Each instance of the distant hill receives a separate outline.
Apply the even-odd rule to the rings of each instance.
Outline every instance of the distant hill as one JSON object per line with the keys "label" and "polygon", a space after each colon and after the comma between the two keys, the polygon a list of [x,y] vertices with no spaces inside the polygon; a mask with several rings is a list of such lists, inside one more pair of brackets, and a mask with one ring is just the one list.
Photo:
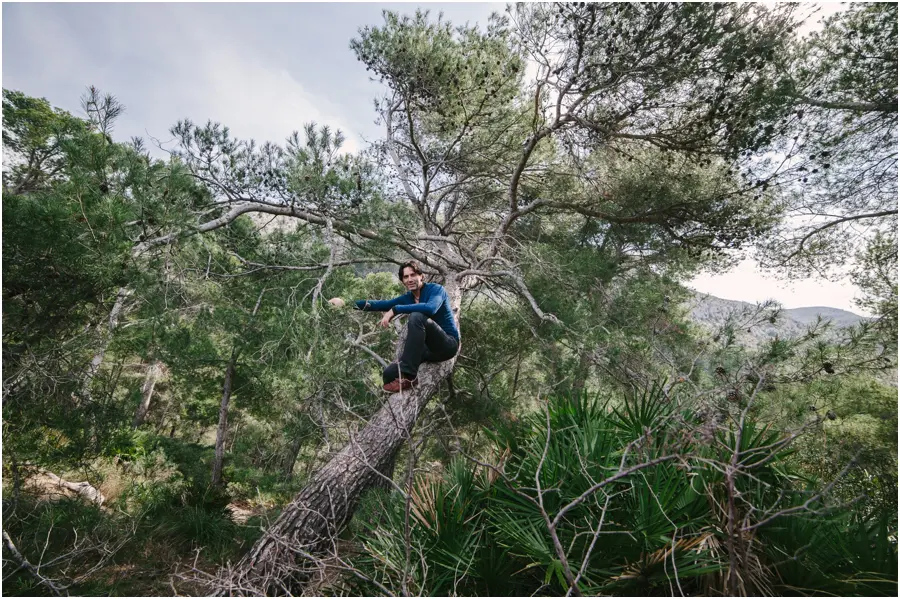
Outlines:
{"label": "distant hill", "polygon": [[819,315],[824,319],[832,321],[834,327],[841,328],[854,325],[867,318],[848,311],[829,307],[816,306],[812,307],[804,307],[784,310],[783,313],[794,320],[806,324],[814,323]]}
{"label": "distant hill", "polygon": [[[776,336],[789,337],[803,334],[816,320],[819,315],[826,321],[831,321],[833,329],[840,329],[853,325],[867,318],[848,311],[829,307],[815,306],[782,310],[774,324],[765,320],[760,324],[747,328],[742,328],[739,336],[741,342],[754,345],[770,340]],[[701,325],[711,328],[715,328],[723,324],[730,315],[736,315],[739,323],[750,317],[756,309],[756,304],[719,298],[708,294],[695,293],[694,298],[688,302],[692,320]]]}

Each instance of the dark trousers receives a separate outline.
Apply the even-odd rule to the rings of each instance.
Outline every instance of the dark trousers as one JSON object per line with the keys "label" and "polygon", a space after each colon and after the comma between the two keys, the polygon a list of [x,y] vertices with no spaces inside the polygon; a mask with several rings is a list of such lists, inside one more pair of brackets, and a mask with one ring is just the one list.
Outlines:
{"label": "dark trousers", "polygon": [[410,314],[407,325],[407,335],[404,347],[398,365],[395,361],[383,369],[383,380],[385,385],[401,376],[405,379],[414,379],[422,362],[439,362],[449,360],[455,356],[459,348],[458,340],[445,332],[442,328],[424,314],[415,312]]}

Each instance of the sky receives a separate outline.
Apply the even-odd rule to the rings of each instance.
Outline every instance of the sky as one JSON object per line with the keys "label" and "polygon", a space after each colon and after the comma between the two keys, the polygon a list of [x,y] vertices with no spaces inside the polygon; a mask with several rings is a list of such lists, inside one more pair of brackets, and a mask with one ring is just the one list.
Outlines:
{"label": "sky", "polygon": [[[420,6],[455,23],[485,24],[491,12],[503,12],[503,3],[288,3],[217,4],[207,3],[157,4],[3,3],[2,8],[2,87],[49,99],[50,103],[80,116],[80,98],[89,84],[116,96],[126,109],[112,135],[121,142],[139,135],[152,147],[154,139],[164,144],[171,139],[169,129],[182,118],[201,123],[211,120],[227,125],[236,137],[279,142],[310,121],[340,129],[347,139],[345,150],[353,153],[381,135],[372,105],[380,90],[348,47],[362,26],[382,24],[382,9],[411,13]],[[816,279],[786,283],[759,271],[754,261],[747,260],[723,275],[702,275],[687,283],[690,287],[722,298],[754,302],[774,298],[787,307],[829,306],[861,313],[852,302],[857,291],[847,280],[832,282]],[[837,3],[827,4],[801,31],[815,29],[817,18],[840,9]]]}

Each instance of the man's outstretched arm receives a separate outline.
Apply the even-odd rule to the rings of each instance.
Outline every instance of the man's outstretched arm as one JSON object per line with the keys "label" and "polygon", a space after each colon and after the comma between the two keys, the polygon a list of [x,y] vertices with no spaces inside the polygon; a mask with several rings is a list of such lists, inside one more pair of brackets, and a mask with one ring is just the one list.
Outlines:
{"label": "man's outstretched arm", "polygon": [[[358,310],[369,311],[378,311],[382,312],[390,310],[396,306],[406,303],[409,299],[407,297],[408,293],[389,300],[354,300],[354,308]],[[346,303],[341,297],[336,297],[328,300],[328,303],[337,308],[345,307]]]}
{"label": "man's outstretched arm", "polygon": [[355,305],[356,309],[366,311],[376,311],[383,312],[388,311],[399,305],[409,302],[411,298],[406,297],[410,294],[405,294],[389,300],[356,300]]}
{"label": "man's outstretched arm", "polygon": [[396,314],[410,314],[414,312],[421,312],[429,316],[434,316],[444,301],[450,301],[445,291],[442,290],[437,293],[432,293],[427,302],[413,303],[398,305],[393,309]]}

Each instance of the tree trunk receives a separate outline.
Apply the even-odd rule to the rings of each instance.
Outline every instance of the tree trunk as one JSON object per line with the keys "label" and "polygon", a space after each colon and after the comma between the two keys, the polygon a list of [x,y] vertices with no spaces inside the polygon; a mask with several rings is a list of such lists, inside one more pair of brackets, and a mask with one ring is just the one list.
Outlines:
{"label": "tree trunk", "polygon": [[216,436],[215,451],[215,455],[212,472],[211,484],[214,486],[220,486],[222,482],[222,473],[224,458],[224,448],[227,429],[227,420],[228,408],[230,401],[232,389],[232,381],[238,354],[237,348],[234,348],[227,366],[223,388],[223,394],[219,414],[219,419]]}
{"label": "tree trunk", "polygon": [[159,361],[154,361],[149,365],[141,391],[141,401],[135,413],[132,426],[135,429],[139,428],[146,418],[157,381],[160,376],[162,368]]}
{"label": "tree trunk", "polygon": [[120,319],[125,308],[125,302],[134,292],[130,289],[123,287],[118,290],[115,302],[108,318],[108,326],[101,339],[100,346],[91,361],[84,376],[82,383],[82,398],[86,401],[91,401],[91,393],[90,388],[93,380],[102,365],[105,355],[113,334],[117,327]]}
{"label": "tree trunk", "polygon": [[[239,436],[239,432],[242,425],[242,420],[238,417],[236,422],[235,429],[232,434],[229,440],[230,442],[228,446],[228,451],[233,452],[237,437]],[[237,414],[240,416],[240,413]]]}
{"label": "tree trunk", "polygon": [[8,515],[15,512],[20,494],[21,486],[21,473],[18,461],[14,456],[11,461],[11,469],[13,476],[13,495],[11,504],[9,510],[5,513]]}
{"label": "tree trunk", "polygon": [[[227,366],[223,388],[223,395],[220,407],[219,418],[216,435],[215,452],[211,482],[212,486],[220,486],[222,482],[222,473],[225,449],[225,439],[227,431],[227,418],[232,389],[232,382],[237,360],[242,348],[239,340],[235,339],[230,359]],[[264,288],[259,295],[251,315],[248,326],[252,327],[261,304],[264,294],[268,289]]]}
{"label": "tree trunk", "polygon": [[50,485],[47,485],[51,488],[55,487],[60,490],[64,489],[78,496],[98,505],[102,505],[106,499],[102,493],[88,482],[71,482],[61,478],[56,474],[39,467],[37,471],[39,476],[43,476],[45,480],[49,481]]}
{"label": "tree trunk", "polygon": [[302,446],[303,436],[298,433],[291,443],[285,455],[282,465],[282,477],[286,480],[291,480],[293,476],[293,469]]}
{"label": "tree trunk", "polygon": [[579,398],[584,391],[590,372],[591,360],[590,352],[586,349],[582,347],[582,351],[577,369],[575,373],[575,379],[572,385],[572,396],[575,398]]}
{"label": "tree trunk", "polygon": [[[399,450],[410,435],[419,416],[444,379],[452,372],[456,362],[454,358],[446,362],[423,364],[418,373],[418,385],[412,389],[391,395],[383,406],[349,442],[315,474],[274,523],[243,558],[230,571],[221,573],[218,583],[220,594],[238,594],[263,595],[274,589],[288,590],[292,583],[300,583],[298,559],[328,550],[340,529],[351,517],[359,499],[366,490],[385,481],[385,474],[393,472],[393,464]],[[455,281],[445,285],[456,313],[460,303],[460,291]],[[405,335],[400,338],[398,350],[402,347]]]}

